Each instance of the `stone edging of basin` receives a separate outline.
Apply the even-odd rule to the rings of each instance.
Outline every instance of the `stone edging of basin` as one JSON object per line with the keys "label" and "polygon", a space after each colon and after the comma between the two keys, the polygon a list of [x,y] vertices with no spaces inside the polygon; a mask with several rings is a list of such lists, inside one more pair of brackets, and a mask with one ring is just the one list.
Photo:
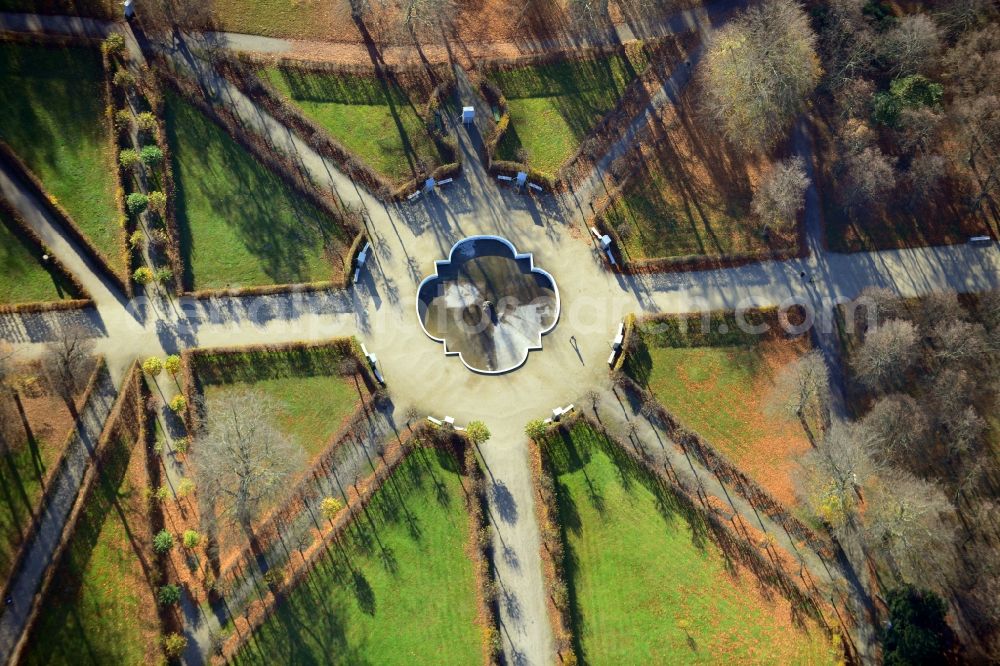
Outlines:
{"label": "stone edging of basin", "polygon": [[[552,275],[543,269],[535,267],[532,253],[519,253],[514,245],[508,240],[502,237],[494,235],[472,235],[464,238],[453,244],[447,259],[435,260],[435,269],[433,273],[425,277],[419,284],[416,291],[415,308],[418,322],[426,336],[434,341],[443,344],[445,356],[458,356],[460,360],[467,369],[478,374],[489,375],[501,375],[520,368],[526,361],[531,351],[542,349],[541,338],[553,330],[557,324],[561,315],[561,302],[558,286]],[[555,315],[551,324],[539,333],[537,343],[527,346],[521,358],[514,364],[502,369],[494,370],[485,370],[473,367],[466,362],[460,351],[449,351],[446,339],[436,337],[427,330],[420,315],[420,295],[425,285],[430,281],[441,278],[438,271],[440,266],[452,263],[455,250],[462,244],[478,240],[491,240],[499,242],[509,248],[515,261],[527,259],[529,264],[529,272],[537,273],[545,276],[551,282],[555,298]]]}

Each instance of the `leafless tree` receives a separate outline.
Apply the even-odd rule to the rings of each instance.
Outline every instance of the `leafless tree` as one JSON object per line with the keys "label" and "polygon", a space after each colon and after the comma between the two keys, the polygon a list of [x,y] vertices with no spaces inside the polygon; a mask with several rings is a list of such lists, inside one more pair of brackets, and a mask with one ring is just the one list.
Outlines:
{"label": "leafless tree", "polygon": [[870,389],[881,390],[892,388],[900,385],[909,369],[916,363],[919,352],[916,328],[908,321],[893,319],[868,332],[864,341],[858,349],[853,360],[853,365],[859,380]]}
{"label": "leafless tree", "polygon": [[949,365],[971,363],[984,360],[989,350],[985,328],[980,324],[975,324],[961,320],[943,321],[936,324],[931,332],[934,348],[934,359],[942,364]]}
{"label": "leafless tree", "polygon": [[897,76],[904,76],[926,71],[930,65],[940,55],[942,42],[938,27],[928,15],[923,13],[904,15],[893,28],[888,31],[881,43],[881,52],[883,57],[892,63],[892,72]]}
{"label": "leafless tree", "polygon": [[885,475],[866,489],[866,507],[864,515],[865,532],[870,542],[885,548],[904,580],[913,581],[944,580],[954,571],[956,560],[953,523],[954,509],[944,494],[936,485],[901,471],[894,471]]}
{"label": "leafless tree", "polygon": [[951,0],[938,4],[942,5],[935,15],[936,21],[948,32],[954,34],[962,33],[972,29],[995,16],[997,9],[994,0]]}
{"label": "leafless tree", "polygon": [[800,157],[794,157],[776,163],[753,194],[752,207],[754,213],[767,229],[771,226],[784,228],[794,224],[798,212],[804,207],[805,193],[810,181],[806,173],[804,160]]}
{"label": "leafless tree", "polygon": [[760,7],[753,7],[711,36],[702,68],[703,100],[706,110],[722,128],[730,142],[751,150],[765,150],[775,142],[802,108],[818,81],[820,70],[816,47],[816,39],[807,16],[800,5],[792,0],[766,0]]}
{"label": "leafless tree", "polygon": [[899,465],[925,455],[926,449],[930,442],[930,425],[927,416],[914,398],[905,394],[891,394],[879,398],[860,422],[860,432],[866,446],[873,458],[881,463],[890,463]]}
{"label": "leafless tree", "polygon": [[856,212],[883,203],[883,199],[895,188],[897,176],[894,158],[882,152],[878,146],[872,145],[855,152],[850,152],[843,157],[838,166],[843,178],[841,189],[842,203]]}
{"label": "leafless tree", "polygon": [[607,0],[568,0],[567,5],[567,12],[573,24],[579,29],[592,29],[605,23],[608,18],[608,4]]}
{"label": "leafless tree", "polygon": [[830,88],[839,90],[845,81],[861,76],[869,71],[876,56],[877,46],[877,38],[863,12],[865,0],[832,0],[824,6],[826,11],[820,34],[819,44],[825,70],[827,84]]}
{"label": "leafless tree", "polygon": [[883,287],[866,287],[860,294],[859,299],[864,301],[868,307],[874,308],[876,320],[882,322],[892,319],[905,318],[905,311],[900,296],[895,292]]}
{"label": "leafless tree", "polygon": [[455,3],[451,0],[406,0],[403,9],[404,24],[413,34],[428,29],[441,29],[454,13],[456,9]]}
{"label": "leafless tree", "polygon": [[776,378],[775,387],[770,398],[771,405],[797,418],[812,441],[814,435],[810,424],[824,424],[828,421],[829,398],[829,369],[820,351],[812,350],[782,369]]}
{"label": "leafless tree", "polygon": [[226,393],[210,401],[205,407],[205,424],[198,438],[194,463],[199,487],[214,504],[219,515],[249,531],[251,523],[264,503],[282,493],[293,476],[304,467],[303,450],[274,424],[274,417],[278,406],[273,399],[258,391]]}
{"label": "leafless tree", "polygon": [[933,198],[942,192],[947,170],[945,157],[937,154],[920,154],[913,159],[906,175],[910,193],[910,203],[916,205]]}
{"label": "leafless tree", "polygon": [[834,421],[823,440],[803,457],[802,462],[805,473],[801,480],[800,492],[806,504],[814,514],[836,527],[841,527],[851,520],[861,499],[861,488],[875,472],[875,464],[864,447],[861,436],[854,424]]}
{"label": "leafless tree", "polygon": [[967,317],[967,313],[958,300],[957,294],[953,291],[938,291],[926,295],[919,300],[919,308],[915,324],[917,324],[922,335],[931,335],[937,326],[943,323],[949,323],[962,320]]}
{"label": "leafless tree", "polygon": [[932,107],[919,107],[917,108],[905,108],[900,112],[899,121],[900,128],[899,137],[899,146],[908,152],[918,150],[927,151],[935,142],[945,115]]}
{"label": "leafless tree", "polygon": [[78,417],[75,402],[76,396],[86,382],[88,369],[94,355],[94,345],[81,328],[68,328],[56,340],[47,344],[42,360],[43,370],[52,391],[62,399],[73,416]]}
{"label": "leafless tree", "polygon": [[838,88],[835,94],[838,109],[842,119],[846,120],[850,118],[867,118],[871,116],[873,109],[873,97],[876,91],[876,86],[871,80],[863,78],[852,78],[844,81]]}

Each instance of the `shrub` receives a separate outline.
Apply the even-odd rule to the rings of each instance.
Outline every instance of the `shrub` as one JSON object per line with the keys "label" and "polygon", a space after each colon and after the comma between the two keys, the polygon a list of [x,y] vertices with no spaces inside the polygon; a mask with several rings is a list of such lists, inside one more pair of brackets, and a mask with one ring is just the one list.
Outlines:
{"label": "shrub", "polygon": [[158,213],[162,214],[165,210],[167,198],[166,199],[166,194],[160,191],[153,191],[148,193],[148,203],[149,207]]}
{"label": "shrub", "polygon": [[544,436],[546,429],[545,423],[540,419],[533,419],[526,424],[525,428],[525,432],[528,437],[534,440],[538,441]]}
{"label": "shrub", "polygon": [[166,606],[177,604],[180,600],[181,595],[181,591],[180,587],[174,584],[167,584],[160,587],[157,593],[157,600],[161,605]]}
{"label": "shrub", "polygon": [[172,633],[163,638],[164,652],[168,658],[175,659],[181,657],[187,646],[187,639],[183,636],[177,633]]}
{"label": "shrub", "polygon": [[332,521],[335,516],[343,509],[343,503],[340,499],[332,497],[327,497],[322,500],[320,508],[321,513],[325,519]]}
{"label": "shrub", "polygon": [[190,549],[197,547],[200,542],[201,536],[197,531],[191,530],[186,530],[183,535],[182,541],[185,548]]}
{"label": "shrub", "polygon": [[171,376],[175,376],[181,369],[181,359],[179,355],[168,355],[164,362],[164,368]]}
{"label": "shrub", "polygon": [[169,282],[172,278],[173,274],[171,270],[167,268],[161,268],[156,271],[155,276],[157,282],[161,284],[165,284]]}
{"label": "shrub", "polygon": [[133,192],[126,197],[126,206],[130,214],[137,215],[143,212],[148,207],[148,197],[144,194],[140,192]]}
{"label": "shrub", "polygon": [[157,127],[157,120],[154,114],[148,111],[140,113],[136,116],[136,123],[139,130],[146,132],[155,132]]}
{"label": "shrub", "polygon": [[154,278],[153,272],[147,267],[140,267],[135,270],[133,274],[133,280],[141,285],[146,285],[152,282]]}
{"label": "shrub", "polygon": [[124,168],[129,169],[135,166],[139,161],[139,154],[133,148],[124,148],[119,153],[119,163]]}
{"label": "shrub", "polygon": [[160,554],[164,554],[170,551],[174,545],[174,538],[172,533],[164,529],[159,532],[154,536],[153,543],[153,548],[156,553]]}
{"label": "shrub", "polygon": [[184,477],[178,483],[177,493],[178,497],[184,498],[191,494],[195,489],[195,483],[189,478]]}
{"label": "shrub", "polygon": [[106,54],[112,55],[120,53],[125,48],[125,40],[123,35],[119,33],[111,33],[104,40],[102,44],[102,48]]}
{"label": "shrub", "polygon": [[159,146],[155,145],[146,145],[141,148],[140,154],[140,158],[144,165],[149,166],[154,166],[160,164],[163,159],[163,153]]}
{"label": "shrub", "polygon": [[129,239],[129,243],[130,247],[134,249],[141,245],[145,236],[141,230],[137,229],[130,235]]}
{"label": "shrub", "polygon": [[174,440],[174,447],[177,452],[181,454],[186,454],[188,450],[189,446],[189,439],[186,437],[179,437]]}
{"label": "shrub", "polygon": [[135,77],[129,72],[126,69],[119,67],[115,73],[112,80],[114,85],[121,88],[131,88],[135,83]]}
{"label": "shrub", "polygon": [[163,368],[163,363],[159,357],[151,356],[143,361],[142,366],[143,371],[148,375],[152,377],[155,377],[159,375]]}
{"label": "shrub", "polygon": [[118,109],[113,116],[113,123],[114,129],[118,132],[122,132],[130,128],[132,121],[132,113],[127,109]]}
{"label": "shrub", "polygon": [[156,499],[161,502],[167,502],[171,496],[171,492],[168,486],[161,486],[156,490],[155,495]]}
{"label": "shrub", "polygon": [[177,394],[169,401],[169,407],[174,413],[179,414],[186,410],[187,406],[186,399],[183,394]]}
{"label": "shrub", "polygon": [[486,425],[480,421],[473,421],[468,424],[466,432],[469,438],[477,445],[485,442],[490,438],[491,434]]}
{"label": "shrub", "polygon": [[876,121],[893,128],[898,127],[900,115],[903,110],[924,107],[937,107],[942,99],[944,90],[942,85],[934,82],[919,74],[896,79],[892,81],[888,92],[880,92],[874,96],[874,116]]}

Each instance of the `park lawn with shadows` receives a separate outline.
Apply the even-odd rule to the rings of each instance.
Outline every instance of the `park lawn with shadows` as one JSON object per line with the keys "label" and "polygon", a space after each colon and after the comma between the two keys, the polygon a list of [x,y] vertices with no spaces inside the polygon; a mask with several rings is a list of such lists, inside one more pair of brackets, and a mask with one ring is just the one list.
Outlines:
{"label": "park lawn with shadows", "polygon": [[0,206],[0,305],[52,301],[81,298],[79,291],[65,275],[51,264],[46,264],[42,258],[44,250],[24,236],[6,211]]}
{"label": "park lawn with shadows", "polygon": [[713,330],[723,323],[736,334],[682,335],[677,322],[687,321],[691,331],[701,326],[701,315],[660,319],[637,324],[638,343],[624,364],[624,370],[653,395],[684,426],[700,435],[786,506],[795,507],[798,503],[793,482],[800,472],[799,458],[810,449],[808,435],[799,421],[769,408],[768,403],[780,370],[810,350],[808,337],[789,339],[777,334],[757,336],[740,332],[731,313],[714,319]]}
{"label": "park lawn with shadows", "polygon": [[638,49],[628,53],[616,53],[589,59],[569,59],[488,72],[505,96],[509,107],[510,124],[497,147],[497,157],[502,160],[521,161],[525,152],[529,166],[552,175],[576,152],[586,136],[601,118],[615,107],[628,85],[649,64],[644,50]]}
{"label": "park lawn with shadows", "polygon": [[123,13],[120,4],[114,0],[0,0],[0,12],[36,13],[45,14],[65,14],[112,19],[120,17]]}
{"label": "park lawn with shadows", "polygon": [[303,113],[348,149],[388,179],[397,182],[404,182],[414,177],[423,165],[429,171],[443,162],[443,158],[427,128],[423,113],[427,100],[387,79],[351,74],[309,71],[294,67],[272,66],[263,70],[260,75],[283,96],[302,109]]}
{"label": "park lawn with shadows", "polygon": [[330,544],[311,573],[293,588],[236,657],[236,664],[302,663],[373,664],[469,664],[482,662],[481,630],[477,624],[478,610],[474,569],[467,555],[469,527],[459,463],[451,452],[417,445],[377,492],[365,510],[348,525],[342,536]]}
{"label": "park lawn with shadows", "polygon": [[691,91],[682,96],[679,107],[667,105],[651,125],[651,139],[631,152],[629,161],[633,169],[620,193],[603,213],[603,221],[619,236],[619,245],[627,260],[632,261],[670,257],[716,257],[740,254],[766,254],[771,251],[794,249],[798,240],[798,224],[770,228],[766,237],[753,219],[750,208],[754,184],[769,167],[769,159],[744,155],[726,143],[720,132],[708,127],[696,108]]}
{"label": "park lawn with shadows", "polygon": [[191,289],[218,289],[227,287],[336,281],[343,277],[344,262],[351,239],[342,224],[306,200],[260,163],[221,128],[194,107],[172,92],[167,92],[165,108],[167,136],[171,148],[176,190],[176,210],[184,268],[184,285]]}
{"label": "park lawn with shadows", "polygon": [[566,546],[566,573],[575,638],[581,663],[604,664],[633,663],[835,663],[829,652],[830,641],[814,620],[795,617],[789,603],[775,590],[764,590],[752,572],[728,559],[712,539],[702,518],[686,509],[667,489],[590,425],[582,422],[550,436],[543,442],[544,454],[555,477],[558,511]]}
{"label": "park lawn with shadows", "polygon": [[47,191],[68,213],[116,272],[123,274],[127,271],[124,232],[116,202],[117,168],[109,135],[110,127],[105,116],[104,75],[100,54],[96,48],[47,46],[0,41],[0,106],[5,112],[0,128],[0,136],[39,179]]}
{"label": "park lawn with shadows", "polygon": [[25,651],[24,664],[146,664],[161,661],[159,623],[152,576],[154,567],[151,545],[146,449],[141,442],[133,444],[124,436],[111,441],[107,461],[101,468],[101,475],[87,498],[68,549],[60,562]]}
{"label": "park lawn with shadows", "polygon": [[[39,385],[18,393],[16,399],[12,393],[5,391],[0,399],[6,402],[2,410],[3,418],[10,416],[11,422],[3,424],[0,440],[4,445],[0,458],[0,579],[5,579],[10,573],[17,552],[42,497],[44,485],[63,452],[74,423],[73,417],[63,400]],[[41,373],[40,368],[33,367],[24,371],[31,374]],[[81,395],[77,394],[78,409]],[[85,372],[89,377],[92,367]]]}
{"label": "park lawn with shadows", "polygon": [[280,405],[276,418],[278,426],[302,447],[308,459],[313,459],[323,451],[356,411],[368,394],[361,376],[340,374],[338,364],[349,355],[339,347],[323,347],[255,352],[196,354],[196,368],[208,410],[219,396],[231,392],[244,393],[248,390],[263,391]]}

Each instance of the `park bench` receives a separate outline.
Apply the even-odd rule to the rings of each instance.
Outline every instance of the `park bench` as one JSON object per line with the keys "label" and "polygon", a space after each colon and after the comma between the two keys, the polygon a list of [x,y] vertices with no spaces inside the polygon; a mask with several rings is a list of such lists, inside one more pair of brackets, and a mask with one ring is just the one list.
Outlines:
{"label": "park bench", "polygon": [[503,175],[499,175],[498,174],[497,179],[502,181],[511,182],[514,180],[511,176]]}
{"label": "park bench", "polygon": [[421,191],[419,190],[415,192],[406,197],[408,201],[412,201],[416,199],[421,195]]}
{"label": "park bench", "polygon": [[541,186],[534,183],[528,183],[528,187],[535,190],[539,192],[543,192],[543,188]]}
{"label": "park bench", "polygon": [[449,178],[442,180],[438,182],[438,186],[442,186],[453,182],[453,178],[449,177]]}
{"label": "park bench", "polygon": [[993,239],[988,235],[981,235],[979,236],[974,236],[969,238],[969,244],[974,245],[987,245],[991,244]]}
{"label": "park bench", "polygon": [[364,343],[362,343],[361,347],[363,354],[368,362],[370,367],[378,382],[384,386],[385,382],[383,377],[378,367],[378,360],[376,355],[368,351]]}
{"label": "park bench", "polygon": [[370,249],[370,243],[366,242],[365,246],[359,255],[356,269],[353,278],[353,283],[357,284],[359,280],[361,271],[366,262],[368,253]]}

